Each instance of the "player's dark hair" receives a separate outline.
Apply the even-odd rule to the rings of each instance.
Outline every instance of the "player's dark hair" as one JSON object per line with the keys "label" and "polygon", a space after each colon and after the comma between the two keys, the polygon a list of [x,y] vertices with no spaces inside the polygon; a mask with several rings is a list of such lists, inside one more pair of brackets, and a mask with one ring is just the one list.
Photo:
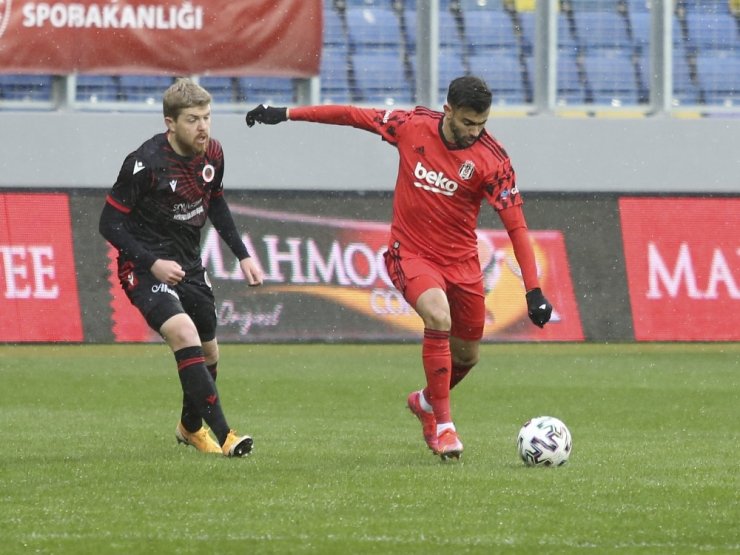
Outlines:
{"label": "player's dark hair", "polygon": [[188,108],[206,106],[212,102],[212,97],[205,89],[190,79],[186,78],[178,78],[165,92],[163,96],[163,112],[164,116],[176,119],[184,109]]}
{"label": "player's dark hair", "polygon": [[469,75],[454,79],[449,85],[447,97],[447,103],[453,108],[470,108],[479,113],[484,112],[490,108],[492,100],[492,94],[484,80],[475,76]]}

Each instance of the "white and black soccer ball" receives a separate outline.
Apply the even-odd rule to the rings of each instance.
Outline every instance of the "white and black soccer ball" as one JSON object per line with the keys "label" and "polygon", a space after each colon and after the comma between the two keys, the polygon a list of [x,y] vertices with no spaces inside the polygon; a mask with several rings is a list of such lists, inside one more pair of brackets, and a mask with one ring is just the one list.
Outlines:
{"label": "white and black soccer ball", "polygon": [[518,453],[523,462],[528,466],[562,466],[567,462],[572,451],[572,439],[570,431],[562,421],[554,417],[546,416],[540,416],[527,421],[519,431],[517,442]]}

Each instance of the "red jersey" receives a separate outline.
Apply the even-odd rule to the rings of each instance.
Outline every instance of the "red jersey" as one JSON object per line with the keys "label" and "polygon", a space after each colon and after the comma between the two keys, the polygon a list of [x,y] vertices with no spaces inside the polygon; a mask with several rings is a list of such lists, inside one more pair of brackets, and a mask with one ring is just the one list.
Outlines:
{"label": "red jersey", "polygon": [[399,150],[399,164],[394,196],[390,244],[398,241],[404,250],[430,259],[445,266],[469,258],[478,253],[476,230],[480,208],[484,198],[496,211],[522,203],[515,181],[515,174],[507,154],[501,145],[486,131],[470,147],[460,148],[449,144],[443,139],[442,130],[443,113],[420,107],[410,111],[361,108],[350,106],[314,106],[290,108],[289,115],[291,120],[308,121],[352,126],[376,133]]}

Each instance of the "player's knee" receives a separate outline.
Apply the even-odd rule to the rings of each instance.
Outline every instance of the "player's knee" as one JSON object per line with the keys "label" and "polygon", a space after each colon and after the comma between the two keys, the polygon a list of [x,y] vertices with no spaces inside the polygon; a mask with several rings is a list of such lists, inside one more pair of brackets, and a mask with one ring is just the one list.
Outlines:
{"label": "player's knee", "polygon": [[196,327],[190,318],[181,314],[173,317],[166,321],[159,331],[170,347],[174,350],[189,346],[193,346],[200,345],[201,343]]}
{"label": "player's knee", "polygon": [[203,348],[206,364],[211,365],[217,363],[219,359],[219,349],[217,341],[215,340],[207,341],[203,342]]}
{"label": "player's knee", "polygon": [[439,310],[433,310],[428,312],[424,317],[424,323],[426,328],[438,330],[449,330],[451,327],[451,318],[449,312],[441,309]]}

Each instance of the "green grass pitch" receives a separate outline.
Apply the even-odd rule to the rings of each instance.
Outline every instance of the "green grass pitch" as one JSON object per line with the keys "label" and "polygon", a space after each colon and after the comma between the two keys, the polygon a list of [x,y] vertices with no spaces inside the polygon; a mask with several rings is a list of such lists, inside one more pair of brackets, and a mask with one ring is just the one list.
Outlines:
{"label": "green grass pitch", "polygon": [[[255,437],[255,451],[247,459],[228,459],[176,445],[173,432],[179,415],[180,389],[172,357],[164,345],[0,346],[0,447],[0,553],[98,554],[103,553],[305,554],[562,553],[645,553],[668,554],[727,553],[740,551],[740,344],[511,344],[483,346],[480,366],[452,393],[453,414],[466,450],[461,461],[442,462],[425,448],[418,423],[405,407],[406,394],[422,382],[418,345],[223,345],[218,384],[230,425]],[[515,452],[516,433],[527,418],[545,414],[561,418],[573,432],[574,452],[563,468],[526,468]]]}

